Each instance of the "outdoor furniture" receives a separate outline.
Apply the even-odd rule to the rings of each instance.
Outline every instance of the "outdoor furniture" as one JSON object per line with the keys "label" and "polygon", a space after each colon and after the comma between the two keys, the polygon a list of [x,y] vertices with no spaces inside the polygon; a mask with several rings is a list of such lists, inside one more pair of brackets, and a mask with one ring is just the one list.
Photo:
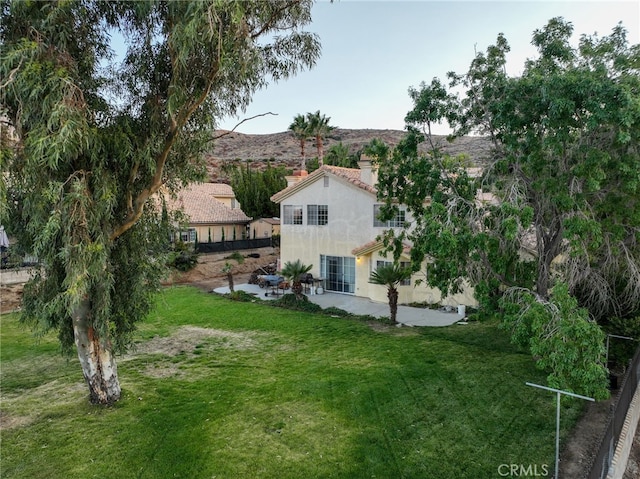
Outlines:
{"label": "outdoor furniture", "polygon": [[279,290],[281,289],[283,295],[285,290],[289,288],[288,282],[286,282],[283,276],[275,275],[258,275],[258,284],[260,288],[267,289],[265,293],[265,297],[270,294],[276,296],[280,294]]}
{"label": "outdoor furniture", "polygon": [[311,294],[324,294],[325,288],[324,284],[325,280],[325,278],[313,278],[313,285],[311,288]]}
{"label": "outdoor furniture", "polygon": [[311,273],[307,273],[300,276],[300,281],[303,287],[303,292],[305,293],[309,292],[313,294],[312,291],[314,280],[313,276]]}

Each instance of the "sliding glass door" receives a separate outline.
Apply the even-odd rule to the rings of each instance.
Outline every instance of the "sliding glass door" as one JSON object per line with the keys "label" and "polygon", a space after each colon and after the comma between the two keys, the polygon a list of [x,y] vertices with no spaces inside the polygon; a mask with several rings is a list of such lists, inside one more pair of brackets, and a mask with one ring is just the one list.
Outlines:
{"label": "sliding glass door", "polygon": [[329,291],[355,294],[355,258],[351,257],[346,257],[330,256],[320,255],[320,266],[321,274],[325,279],[326,290]]}

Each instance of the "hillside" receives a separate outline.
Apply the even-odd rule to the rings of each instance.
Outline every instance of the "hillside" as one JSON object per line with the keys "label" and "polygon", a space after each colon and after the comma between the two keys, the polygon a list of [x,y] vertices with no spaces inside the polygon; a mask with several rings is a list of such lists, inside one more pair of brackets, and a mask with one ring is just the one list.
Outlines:
{"label": "hillside", "polygon": [[[227,181],[226,177],[222,171],[222,166],[226,163],[238,160],[251,160],[258,163],[266,164],[264,160],[272,160],[272,166],[282,165],[292,169],[299,167],[300,161],[300,145],[290,132],[259,135],[252,135],[233,132],[217,131],[216,135],[217,139],[207,160],[209,174],[211,181]],[[333,145],[341,142],[349,147],[351,152],[355,153],[374,138],[380,139],[391,146],[395,146],[406,133],[402,130],[349,129],[335,129],[324,143],[325,152]],[[452,143],[448,143],[445,136],[437,136],[435,140],[442,144],[444,152],[454,155],[462,153],[467,153],[475,163],[482,163],[490,157],[491,149],[491,144],[486,138],[478,137],[464,137],[456,140]],[[305,146],[305,153],[307,158],[312,158],[316,156],[315,139],[308,139]]]}

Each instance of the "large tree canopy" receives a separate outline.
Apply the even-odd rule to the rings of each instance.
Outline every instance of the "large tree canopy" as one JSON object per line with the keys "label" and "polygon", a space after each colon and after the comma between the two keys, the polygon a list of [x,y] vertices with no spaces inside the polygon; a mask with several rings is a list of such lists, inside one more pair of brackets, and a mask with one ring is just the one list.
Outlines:
{"label": "large tree canopy", "polygon": [[[63,348],[68,352],[76,346],[93,403],[110,403],[119,399],[120,391],[113,354],[125,350],[137,322],[149,311],[160,276],[164,222],[151,197],[203,176],[201,153],[207,145],[217,118],[243,110],[257,89],[312,66],[320,54],[317,37],[301,29],[310,22],[311,0],[241,0],[114,2],[84,0],[61,2],[1,1],[0,42],[1,107],[15,132],[8,149],[3,144],[0,180],[9,205],[1,219],[18,238],[21,246],[39,257],[43,269],[25,288],[23,319],[42,331],[57,328]],[[111,50],[110,37],[121,34],[127,48],[120,58]]]}
{"label": "large tree canopy", "polygon": [[[428,282],[446,292],[457,291],[465,278],[473,284],[482,306],[495,305],[505,291],[522,306],[512,317],[517,324],[538,325],[541,338],[557,338],[569,318],[556,312],[570,310],[556,305],[567,291],[595,318],[638,314],[640,307],[640,125],[640,45],[629,46],[622,26],[615,27],[609,37],[583,36],[577,47],[571,46],[572,25],[558,17],[533,34],[533,43],[538,49],[538,58],[528,60],[521,76],[509,77],[504,68],[509,47],[503,35],[484,53],[478,53],[466,74],[449,74],[452,86],[465,91],[461,99],[449,92],[439,80],[409,91],[415,106],[406,118],[410,133],[380,167],[380,197],[389,199],[388,211],[392,210],[391,198],[408,205],[416,221],[405,234],[414,244],[412,255],[416,266],[429,257]],[[489,136],[495,144],[494,157],[484,165],[482,176],[474,177],[459,159],[446,158],[432,142],[429,155],[418,154],[418,144],[430,136],[430,125],[447,119],[458,136],[472,132]],[[592,342],[601,340],[601,333],[583,313],[587,325],[572,330]],[[591,368],[581,386],[596,384],[591,391],[602,391],[603,373]],[[549,313],[547,324],[530,320],[532,311]],[[555,383],[576,389],[577,385],[566,377],[554,379]],[[590,361],[600,361],[602,348],[594,347]],[[531,297],[544,308],[530,308]],[[389,236],[387,242],[398,244],[401,238]],[[529,330],[528,339],[537,335]]]}
{"label": "large tree canopy", "polygon": [[254,219],[278,217],[280,213],[279,205],[270,200],[271,196],[287,187],[286,172],[284,166],[272,167],[269,162],[264,170],[252,169],[248,160],[244,166],[236,164],[227,167],[231,178],[231,184],[236,198],[240,203],[242,210],[250,217]]}

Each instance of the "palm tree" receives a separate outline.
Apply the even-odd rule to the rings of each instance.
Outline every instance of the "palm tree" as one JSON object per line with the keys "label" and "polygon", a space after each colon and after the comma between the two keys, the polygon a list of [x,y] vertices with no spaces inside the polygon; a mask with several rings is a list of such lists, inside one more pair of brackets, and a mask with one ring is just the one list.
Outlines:
{"label": "palm tree", "polygon": [[300,143],[302,162],[301,167],[302,171],[306,169],[305,152],[305,142],[311,135],[309,131],[309,124],[305,116],[301,114],[297,114],[288,129],[292,132],[294,136]]}
{"label": "palm tree", "polygon": [[297,299],[301,299],[303,288],[301,280],[303,275],[307,273],[312,269],[313,265],[304,265],[299,259],[293,262],[287,261],[281,271],[282,275],[291,281],[292,285],[291,287],[292,293],[294,293]]}
{"label": "palm tree", "polygon": [[318,110],[314,113],[307,113],[308,130],[311,135],[315,137],[319,163],[321,167],[323,163],[323,140],[327,135],[329,133],[337,127],[329,125],[330,117],[327,117]]}
{"label": "palm tree", "polygon": [[[222,269],[222,273],[226,273],[230,292],[233,293],[234,291],[233,268],[234,265],[231,262],[227,261]],[[234,260],[238,265],[244,263],[244,257],[240,253],[236,251],[231,254],[228,258],[230,260]]]}
{"label": "palm tree", "polygon": [[371,273],[369,281],[374,284],[387,286],[387,296],[389,301],[390,313],[390,318],[393,323],[397,323],[398,295],[397,286],[404,280],[408,279],[411,274],[411,269],[403,267],[396,263],[391,264],[386,264],[379,267]]}
{"label": "palm tree", "polygon": [[349,168],[357,168],[357,158],[360,155],[351,155],[349,146],[340,142],[331,146],[324,157],[325,164]]}

